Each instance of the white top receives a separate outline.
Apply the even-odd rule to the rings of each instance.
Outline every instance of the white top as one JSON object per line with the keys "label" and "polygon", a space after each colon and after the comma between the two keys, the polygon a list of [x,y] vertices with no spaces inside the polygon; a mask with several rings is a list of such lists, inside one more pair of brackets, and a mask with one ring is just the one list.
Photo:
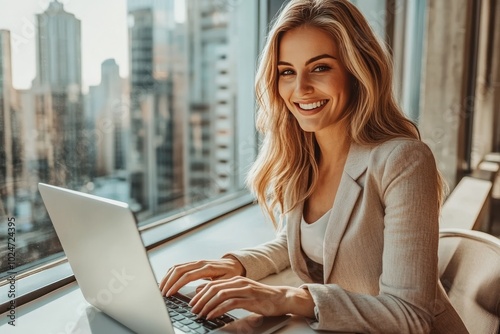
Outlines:
{"label": "white top", "polygon": [[301,231],[301,245],[302,249],[307,256],[316,263],[323,264],[323,250],[324,238],[328,220],[329,220],[331,209],[328,211],[314,223],[308,224],[302,215],[300,233]]}

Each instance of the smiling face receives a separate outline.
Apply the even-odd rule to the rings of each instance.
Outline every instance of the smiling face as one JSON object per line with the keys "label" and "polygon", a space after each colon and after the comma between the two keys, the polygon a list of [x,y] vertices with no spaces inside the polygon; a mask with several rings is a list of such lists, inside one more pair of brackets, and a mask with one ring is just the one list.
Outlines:
{"label": "smiling face", "polygon": [[331,129],[341,126],[339,120],[349,100],[350,93],[349,84],[349,74],[339,59],[337,46],[331,36],[319,28],[307,26],[302,26],[286,32],[282,37],[279,47],[278,69],[279,73],[278,86],[279,94],[304,131],[311,132],[318,132],[322,130]]}

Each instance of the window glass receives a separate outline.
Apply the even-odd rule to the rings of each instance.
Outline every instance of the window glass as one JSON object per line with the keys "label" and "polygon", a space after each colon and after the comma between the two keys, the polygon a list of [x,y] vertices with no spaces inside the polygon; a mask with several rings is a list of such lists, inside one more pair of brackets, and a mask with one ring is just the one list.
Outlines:
{"label": "window glass", "polygon": [[369,1],[359,0],[350,0],[363,14],[368,21],[370,25],[374,31],[381,40],[386,40],[387,11],[386,13],[386,0],[373,0]]}
{"label": "window glass", "polygon": [[[253,119],[253,90],[240,88],[242,80],[253,84],[256,49],[242,37],[246,30],[257,30],[256,8],[259,3],[234,0],[134,0],[123,1],[71,0],[35,0],[16,2],[0,1],[0,279],[6,277],[12,262],[6,260],[9,250],[9,221],[15,220],[15,264],[16,272],[43,263],[56,256],[62,256],[61,248],[37,189],[37,182],[49,183],[129,203],[140,224],[156,217],[181,212],[243,189],[240,160],[247,162],[255,155],[254,132],[251,121],[243,130],[245,143],[241,143],[236,127],[243,117]],[[242,54],[252,57],[245,67],[240,65]],[[240,151],[242,144],[248,149],[244,158]],[[236,111],[244,102],[248,109]]]}

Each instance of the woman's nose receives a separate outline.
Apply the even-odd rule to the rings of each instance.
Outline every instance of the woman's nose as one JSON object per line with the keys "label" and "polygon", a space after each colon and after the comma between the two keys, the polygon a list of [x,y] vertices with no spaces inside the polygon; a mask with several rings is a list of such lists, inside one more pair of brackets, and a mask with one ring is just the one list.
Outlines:
{"label": "woman's nose", "polygon": [[306,74],[302,74],[297,76],[296,87],[295,86],[296,95],[300,96],[306,94],[310,93],[313,91],[313,87],[310,80],[309,76]]}

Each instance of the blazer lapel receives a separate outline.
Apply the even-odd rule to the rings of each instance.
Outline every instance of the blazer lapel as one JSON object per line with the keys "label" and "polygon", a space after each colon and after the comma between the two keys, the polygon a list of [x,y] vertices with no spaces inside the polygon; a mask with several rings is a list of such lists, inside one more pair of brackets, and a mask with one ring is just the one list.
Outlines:
{"label": "blazer lapel", "polygon": [[351,215],[362,188],[357,182],[358,178],[362,175],[367,168],[367,164],[371,149],[351,142],[351,145],[339,186],[325,233],[323,254],[324,262],[323,278],[326,283],[332,271],[339,246],[349,221]]}
{"label": "blazer lapel", "polygon": [[306,283],[311,282],[308,271],[306,262],[301,250],[300,239],[300,226],[303,213],[303,207],[304,203],[300,202],[287,216],[287,220],[286,224],[287,228],[288,245],[291,264],[292,269],[297,275],[300,279]]}

